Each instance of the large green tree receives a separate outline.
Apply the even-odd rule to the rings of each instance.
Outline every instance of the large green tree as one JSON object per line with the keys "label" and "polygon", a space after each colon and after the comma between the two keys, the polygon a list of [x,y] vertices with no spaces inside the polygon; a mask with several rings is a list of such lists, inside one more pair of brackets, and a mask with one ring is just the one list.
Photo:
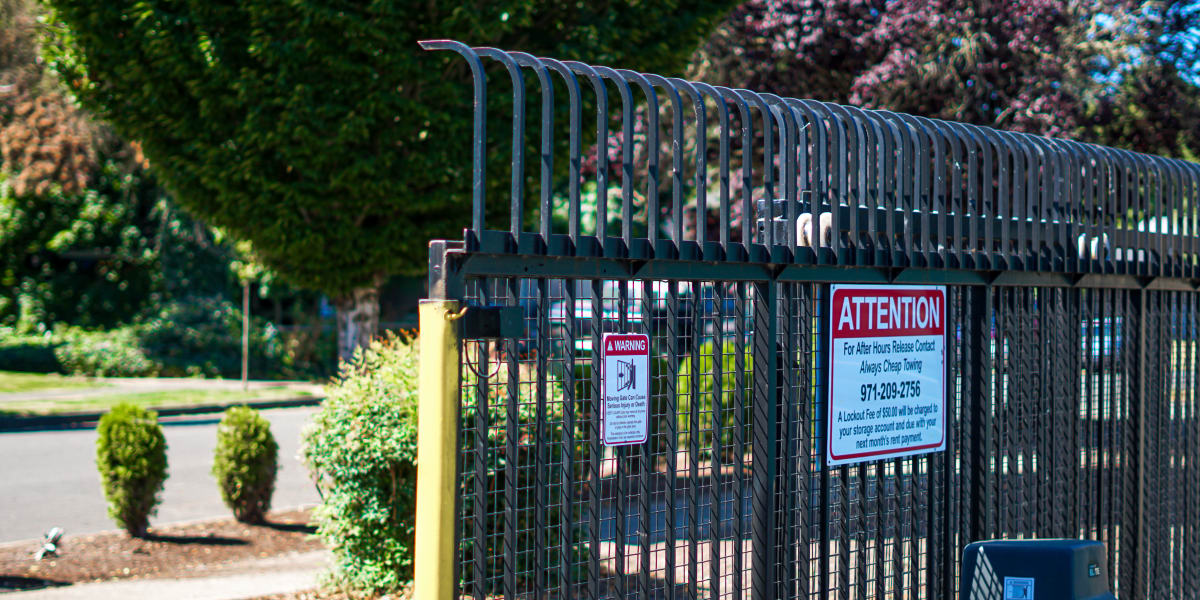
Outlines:
{"label": "large green tree", "polygon": [[[262,261],[293,282],[332,295],[339,312],[339,354],[345,357],[375,332],[378,318],[377,291],[385,275],[423,271],[430,237],[457,237],[468,222],[470,167],[470,76],[463,61],[454,55],[422,53],[416,44],[419,39],[444,38],[660,72],[681,72],[693,50],[732,3],[720,0],[609,1],[511,0],[480,2],[423,2],[396,0],[191,1],[165,0],[47,0],[55,19],[52,61],[82,103],[108,121],[124,136],[139,141],[151,163],[181,203],[209,222],[253,243]],[[500,194],[508,181],[492,177],[491,189]]]}

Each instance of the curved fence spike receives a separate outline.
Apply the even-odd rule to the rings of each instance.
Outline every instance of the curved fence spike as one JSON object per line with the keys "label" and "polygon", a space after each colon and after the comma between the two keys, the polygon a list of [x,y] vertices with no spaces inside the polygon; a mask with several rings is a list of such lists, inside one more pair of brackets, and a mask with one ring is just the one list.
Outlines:
{"label": "curved fence spike", "polygon": [[[521,247],[522,233],[540,238],[539,252],[634,258],[668,258],[979,270],[1012,270],[1167,277],[1200,276],[1200,165],[1072,141],[889,112],[772,95],[632,71],[462,44],[451,40],[421,41],[422,48],[457,52],[468,61],[474,82],[472,204],[468,249],[509,250],[486,226],[487,86],[484,58],[504,67],[512,84],[511,156],[507,237]],[[540,89],[541,126],[538,231],[525,233],[526,68],[535,72]],[[607,247],[609,170],[610,84],[621,96],[621,179],[620,250]],[[568,92],[568,135],[556,140],[553,71]],[[583,168],[585,153],[595,153],[596,205],[585,204]],[[584,107],[596,107],[595,147],[588,151],[580,115]],[[661,136],[670,135],[671,168],[669,192],[660,180]],[[669,132],[662,131],[660,94],[673,111]],[[555,214],[566,203],[567,232],[554,232]],[[709,186],[717,196],[715,218],[709,223]],[[577,75],[591,83],[586,99]],[[555,170],[555,154],[563,154],[565,167]],[[581,231],[582,223],[595,219],[595,230]]]}

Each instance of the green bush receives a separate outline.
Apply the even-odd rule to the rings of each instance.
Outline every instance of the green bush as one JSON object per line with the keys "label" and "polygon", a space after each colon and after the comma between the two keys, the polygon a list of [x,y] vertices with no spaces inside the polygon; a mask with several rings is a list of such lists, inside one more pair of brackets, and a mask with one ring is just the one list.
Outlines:
{"label": "green bush", "polygon": [[72,328],[63,328],[56,331],[54,353],[62,373],[103,377],[134,377],[153,376],[159,374],[161,366],[145,354],[139,343],[136,332],[131,326],[112,330],[96,332]]}
{"label": "green bush", "polygon": [[[193,297],[184,302],[170,302],[142,318],[138,325],[138,341],[145,352],[161,365],[162,374],[168,376],[239,377],[241,370],[242,313],[240,309],[228,300],[217,297]],[[250,371],[259,376],[281,375],[284,370],[285,347],[276,329],[261,319],[252,318],[250,330]]]}
{"label": "green bush", "polygon": [[167,477],[166,441],[156,413],[130,404],[119,404],[101,418],[98,427],[97,453],[96,460],[110,517],[131,535],[140,537],[146,534],[149,517],[153,515],[159,500],[158,495]]}
{"label": "green bush", "polygon": [[[702,458],[711,457],[714,438],[713,427],[719,412],[720,438],[724,460],[732,457],[736,451],[732,446],[735,440],[734,430],[739,418],[735,411],[739,377],[744,390],[741,420],[743,428],[743,441],[749,445],[746,427],[751,421],[753,374],[752,347],[747,343],[744,348],[743,369],[737,370],[737,345],[731,342],[725,342],[719,358],[716,353],[716,343],[709,341],[701,345],[696,364],[700,375],[696,378],[697,404],[692,406],[693,377],[692,372],[693,356],[685,356],[680,362],[676,388],[677,448],[687,451],[694,437]],[[716,393],[718,359],[720,367],[720,395]],[[695,432],[691,431],[694,416],[699,428]]]}
{"label": "green bush", "polygon": [[[228,301],[215,297],[197,297],[182,301],[171,301],[142,316],[136,323],[106,330],[90,330],[63,325],[41,334],[17,334],[12,328],[0,328],[0,370],[32,372],[56,372],[66,374],[109,377],[171,376],[240,377],[242,319],[240,309]],[[249,373],[256,378],[300,378],[323,375],[322,360],[333,355],[332,334],[326,335],[304,331],[286,337],[267,321],[255,317],[251,321]]]}
{"label": "green bush", "polygon": [[302,458],[319,484],[323,502],[314,512],[318,534],[333,553],[333,577],[339,586],[375,594],[393,591],[411,579],[414,526],[417,438],[417,349],[389,335],[357,353],[352,361],[344,364],[338,378],[327,389],[327,399],[303,434]]}
{"label": "green bush", "polygon": [[0,370],[45,373],[60,372],[59,360],[55,357],[55,349],[58,344],[49,333],[39,334],[18,334],[11,328],[0,328]]}
{"label": "green bush", "polygon": [[[415,340],[411,346],[390,335],[358,353],[329,388],[322,408],[303,434],[302,458],[317,480],[324,500],[315,512],[318,532],[334,555],[334,582],[340,587],[378,595],[399,589],[412,575],[417,443],[417,352]],[[505,497],[507,467],[514,465],[518,492],[513,534],[520,548],[536,548],[540,538],[554,545],[559,538],[559,489],[551,484],[538,487],[534,468],[537,445],[530,442],[537,431],[538,406],[533,386],[523,384],[511,429],[505,404],[508,372],[502,367],[490,378],[486,433],[473,430],[478,411],[474,393],[477,376],[465,370],[462,417],[464,446],[472,447],[481,437],[487,442],[481,478],[490,498]],[[542,413],[548,463],[563,462],[563,395],[560,383],[551,381]],[[589,458],[588,417],[577,409],[573,449],[576,481],[581,481]],[[507,531],[504,516],[493,507],[485,508],[486,555],[498,554]],[[464,464],[462,513],[469,527],[473,527],[475,464]],[[542,529],[535,528],[535,492],[543,494],[546,510]],[[517,555],[517,571],[533,576],[532,550]],[[500,563],[489,560],[488,581],[500,581]],[[550,551],[548,568],[557,568],[558,551]],[[510,453],[509,430],[516,431],[515,455]],[[586,549],[580,542],[571,542],[577,555]],[[466,548],[466,560],[472,560],[474,549]]]}
{"label": "green bush", "polygon": [[212,474],[216,477],[223,501],[232,511],[238,521],[249,523],[261,523],[270,507],[277,471],[278,446],[270,430],[270,423],[253,409],[244,406],[228,408],[218,426],[217,439]]}

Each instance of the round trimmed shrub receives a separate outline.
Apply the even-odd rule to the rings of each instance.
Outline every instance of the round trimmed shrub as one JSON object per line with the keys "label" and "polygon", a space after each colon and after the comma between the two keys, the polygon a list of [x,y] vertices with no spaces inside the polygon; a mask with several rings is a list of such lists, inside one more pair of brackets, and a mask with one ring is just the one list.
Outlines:
{"label": "round trimmed shrub", "polygon": [[238,521],[248,523],[261,523],[270,507],[278,466],[278,445],[270,430],[270,423],[256,411],[247,406],[228,408],[218,426],[216,446],[212,474],[216,477],[223,501],[232,511]]}
{"label": "round trimmed shrub", "polygon": [[327,389],[327,398],[303,434],[302,459],[318,483],[323,502],[313,511],[318,533],[332,553],[332,579],[335,586],[377,596],[399,590],[412,577],[417,441],[417,349],[389,335],[356,352],[352,360],[342,364],[339,376]]}
{"label": "round trimmed shrub", "polygon": [[159,499],[158,495],[168,475],[166,451],[167,446],[161,425],[157,421],[157,413],[124,402],[116,406],[99,420],[96,460],[110,517],[131,536],[145,537],[150,516],[154,515]]}
{"label": "round trimmed shrub", "polygon": [[[357,352],[352,360],[342,364],[340,375],[327,390],[327,399],[303,435],[302,458],[321,488],[322,503],[314,511],[318,534],[333,554],[332,583],[339,589],[373,597],[397,591],[412,579],[417,445],[418,350],[415,341],[408,343],[390,335]],[[509,415],[504,402],[508,373],[504,368],[491,377],[486,433],[471,427],[478,415],[473,398],[465,397],[462,410],[463,444],[475,444],[485,435],[487,448],[481,478],[490,498],[505,497],[507,467],[516,466],[517,516],[511,524],[491,506],[486,508],[482,526],[489,534],[482,552],[491,557],[502,551],[499,545],[511,531],[519,547],[544,548],[560,540],[560,497],[545,485],[538,489],[536,445],[530,442],[530,435],[537,431],[539,410],[533,386],[521,385],[515,415]],[[561,448],[565,435],[562,386],[550,385],[542,415],[546,448]],[[576,481],[582,481],[587,458],[587,416],[579,414],[573,434]],[[534,552],[520,552],[516,564],[520,583],[533,576]],[[463,528],[473,529],[476,496],[466,492],[462,498]],[[490,560],[486,575],[489,587],[500,580],[500,562]],[[544,500],[545,519],[539,528],[536,521],[537,494]],[[570,544],[578,561],[587,547],[574,535]],[[546,568],[558,569],[559,550],[550,550]],[[464,389],[474,389],[476,376],[468,370],[463,382]],[[474,549],[466,549],[466,561],[474,560]]]}

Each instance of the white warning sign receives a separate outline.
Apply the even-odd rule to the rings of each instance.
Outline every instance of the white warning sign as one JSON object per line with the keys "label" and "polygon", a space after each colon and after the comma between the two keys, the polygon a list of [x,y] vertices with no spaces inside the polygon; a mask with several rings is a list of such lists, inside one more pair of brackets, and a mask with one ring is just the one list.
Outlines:
{"label": "white warning sign", "polygon": [[648,441],[649,409],[649,337],[641,334],[604,334],[602,342],[602,373],[601,438],[604,445],[609,446],[640,444]]}
{"label": "white warning sign", "polygon": [[830,359],[829,372],[830,398],[827,413],[827,465],[837,465],[945,450],[946,442],[945,372],[946,288],[942,286],[831,285],[830,297]]}

